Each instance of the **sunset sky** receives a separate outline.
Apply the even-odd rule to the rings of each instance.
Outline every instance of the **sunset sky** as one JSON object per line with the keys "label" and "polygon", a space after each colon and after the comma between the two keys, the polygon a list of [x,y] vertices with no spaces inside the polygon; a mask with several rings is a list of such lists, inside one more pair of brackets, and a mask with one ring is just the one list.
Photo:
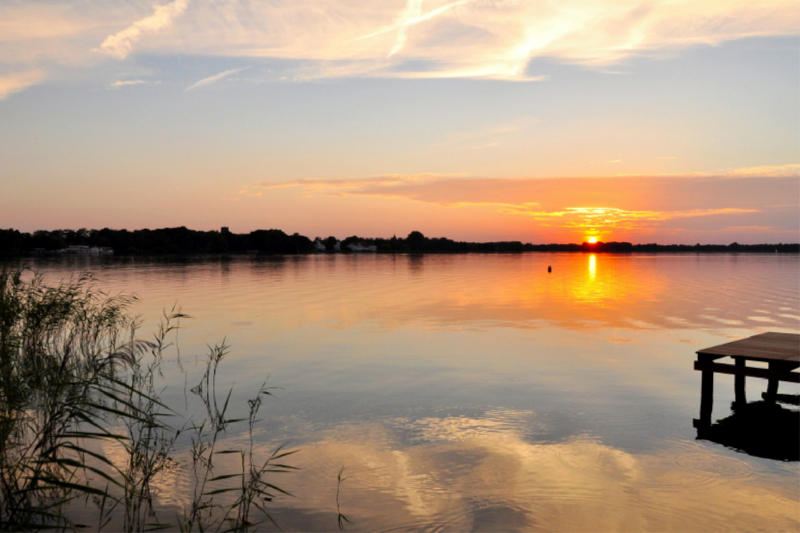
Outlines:
{"label": "sunset sky", "polygon": [[0,227],[21,229],[186,227],[244,232],[266,227],[313,236],[403,236],[411,231],[466,240],[520,240],[526,242],[580,242],[589,238],[668,243],[799,242],[800,231],[800,4],[795,0],[616,0],[612,2],[509,0],[272,0],[0,1]]}

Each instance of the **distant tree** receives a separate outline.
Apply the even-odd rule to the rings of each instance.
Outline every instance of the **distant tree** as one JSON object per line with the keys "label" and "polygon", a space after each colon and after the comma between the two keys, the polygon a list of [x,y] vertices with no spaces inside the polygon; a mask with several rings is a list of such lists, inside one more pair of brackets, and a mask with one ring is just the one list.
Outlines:
{"label": "distant tree", "polygon": [[358,244],[364,240],[359,237],[354,235],[346,238],[341,241],[340,247],[342,252],[348,252],[349,248],[348,247],[352,244]]}
{"label": "distant tree", "polygon": [[313,249],[313,242],[309,238],[298,233],[294,233],[288,240],[289,244],[292,249],[291,253],[310,253]]}
{"label": "distant tree", "polygon": [[[89,231],[84,228],[77,230],[36,231],[32,234],[10,229],[0,229],[0,254],[6,255],[30,253],[36,248],[51,251],[62,249],[70,245],[82,245],[111,247],[116,254],[182,254],[242,252],[257,250],[265,253],[284,254],[310,253],[314,251],[313,241],[297,233],[290,235],[276,229],[255,231],[249,234],[238,234],[227,232],[190,230],[184,227],[149,230],[114,230],[107,228]],[[703,253],[800,253],[800,243],[760,244],[704,244],[686,245],[632,244],[628,242],[600,242],[593,244],[523,244],[519,241],[473,242],[454,241],[447,238],[428,238],[418,231],[412,231],[406,239],[394,237],[388,239],[351,236],[343,240],[340,249],[346,253],[349,244],[375,245],[379,253],[413,252],[418,253],[515,253],[524,251],[573,252],[585,251],[619,253],[641,252],[672,253],[682,252]],[[323,241],[327,251],[333,252],[337,239],[331,236]]]}
{"label": "distant tree", "polygon": [[335,246],[337,242],[338,242],[336,238],[332,236],[328,237],[322,241],[325,246],[327,252],[331,253],[335,251]]}
{"label": "distant tree", "polygon": [[425,249],[426,242],[427,240],[421,232],[417,231],[412,231],[405,240],[410,250],[415,252],[422,251]]}
{"label": "distant tree", "polygon": [[34,232],[33,237],[33,248],[42,248],[46,250],[53,250],[62,249],[67,247],[67,241],[62,232],[58,230],[50,232],[50,231],[39,230]]}

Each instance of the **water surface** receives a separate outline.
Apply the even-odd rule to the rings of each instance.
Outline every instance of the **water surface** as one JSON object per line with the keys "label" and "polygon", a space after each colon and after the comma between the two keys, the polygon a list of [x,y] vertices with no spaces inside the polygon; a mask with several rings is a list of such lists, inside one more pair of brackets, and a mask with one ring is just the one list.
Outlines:
{"label": "water surface", "polygon": [[[201,375],[206,347],[226,339],[232,351],[220,368],[222,387],[234,387],[233,404],[238,411],[265,380],[278,388],[267,402],[255,439],[263,454],[284,442],[299,450],[291,462],[302,469],[279,480],[293,495],[270,503],[275,518],[285,530],[336,530],[336,474],[345,467],[339,502],[348,530],[393,531],[417,530],[658,531],[797,531],[800,526],[800,470],[798,463],[763,459],[699,439],[691,423],[699,412],[700,378],[692,368],[695,350],[766,331],[800,331],[800,260],[795,256],[522,254],[518,255],[241,257],[230,259],[57,258],[32,263],[52,280],[90,270],[97,273],[99,285],[110,292],[136,292],[146,331],[153,329],[162,310],[178,303],[189,316],[179,336],[181,372],[174,352],[165,364],[165,399],[177,408],[196,409],[187,390]],[[178,469],[160,481],[160,502],[165,508],[185,498],[186,476]],[[732,415],[733,377],[716,376],[714,420]],[[750,378],[746,392],[752,401],[766,388],[766,381]],[[781,392],[798,394],[797,385],[781,383]],[[245,435],[233,432],[231,443],[245,442]]]}

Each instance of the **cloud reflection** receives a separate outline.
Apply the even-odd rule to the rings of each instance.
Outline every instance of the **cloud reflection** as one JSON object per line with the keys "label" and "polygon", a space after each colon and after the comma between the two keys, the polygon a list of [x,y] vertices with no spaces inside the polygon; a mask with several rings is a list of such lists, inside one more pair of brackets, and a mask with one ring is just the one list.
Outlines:
{"label": "cloud reflection", "polygon": [[334,514],[328,485],[335,481],[335,465],[345,465],[349,475],[342,492],[343,510],[359,529],[473,530],[478,529],[500,530],[512,523],[514,529],[553,531],[705,531],[719,527],[721,517],[737,516],[737,526],[744,530],[763,528],[777,530],[797,528],[796,491],[767,481],[769,475],[756,478],[746,462],[691,442],[683,442],[655,454],[634,454],[607,445],[589,436],[577,436],[562,442],[531,442],[525,439],[520,426],[507,421],[520,418],[521,413],[497,411],[480,418],[461,417],[429,418],[406,422],[402,429],[419,435],[412,443],[399,441],[388,428],[371,424],[347,425],[303,446],[304,452],[297,456],[303,467],[295,480],[299,499],[283,502],[289,509],[315,509]]}

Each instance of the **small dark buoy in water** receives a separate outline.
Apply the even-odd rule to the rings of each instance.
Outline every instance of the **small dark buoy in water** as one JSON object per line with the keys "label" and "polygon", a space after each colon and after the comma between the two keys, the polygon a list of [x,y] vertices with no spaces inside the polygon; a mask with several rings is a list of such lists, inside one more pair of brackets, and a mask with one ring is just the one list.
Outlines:
{"label": "small dark buoy in water", "polygon": [[550,266],[548,266],[548,272],[549,274],[552,270],[552,267]]}

